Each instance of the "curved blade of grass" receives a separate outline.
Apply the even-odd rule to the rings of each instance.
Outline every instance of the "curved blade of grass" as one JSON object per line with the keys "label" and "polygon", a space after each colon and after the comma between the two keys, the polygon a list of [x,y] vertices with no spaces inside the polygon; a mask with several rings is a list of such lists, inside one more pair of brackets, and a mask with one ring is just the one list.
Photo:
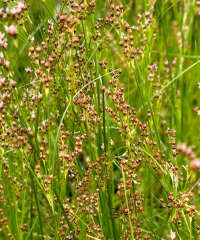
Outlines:
{"label": "curved blade of grass", "polygon": [[[150,102],[152,102],[152,101],[157,95],[161,93],[172,84],[178,79],[182,76],[187,72],[200,63],[200,60],[197,61],[193,64],[191,65],[183,71],[180,73],[170,81],[161,88],[157,93],[152,96],[148,102],[147,101],[143,104],[146,105]],[[142,105],[139,110],[140,112],[143,108],[143,105]]]}
{"label": "curved blade of grass", "polygon": [[114,69],[114,70],[104,74],[98,77],[93,80],[92,80],[85,85],[73,96],[73,100],[75,100],[75,99],[79,94],[82,90],[83,90],[88,86],[95,82],[95,81],[100,79],[105,76],[113,73],[120,70],[120,68],[116,69]]}
{"label": "curved blade of grass", "polygon": [[183,75],[191,69],[200,63],[200,60],[197,61],[193,64],[191,65],[183,71],[180,73],[175,77],[168,83],[161,88],[158,92],[158,93],[153,96],[150,100],[151,101],[156,95],[161,93],[172,84]]}

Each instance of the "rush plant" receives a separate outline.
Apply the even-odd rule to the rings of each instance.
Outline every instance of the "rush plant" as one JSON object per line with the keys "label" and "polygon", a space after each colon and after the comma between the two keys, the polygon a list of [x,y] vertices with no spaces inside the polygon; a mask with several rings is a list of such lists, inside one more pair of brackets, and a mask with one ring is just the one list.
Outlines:
{"label": "rush plant", "polygon": [[171,240],[178,239],[185,240],[200,239],[200,137],[200,47],[199,43],[200,1],[192,0],[95,0],[26,0],[0,0],[0,239],[25,240],[31,239],[80,240],[144,240],[162,239]]}

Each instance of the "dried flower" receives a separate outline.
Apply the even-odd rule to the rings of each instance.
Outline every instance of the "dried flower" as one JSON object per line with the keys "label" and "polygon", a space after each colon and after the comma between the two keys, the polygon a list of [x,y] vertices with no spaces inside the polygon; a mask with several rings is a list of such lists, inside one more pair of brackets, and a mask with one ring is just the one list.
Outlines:
{"label": "dried flower", "polygon": [[195,170],[199,170],[200,168],[200,159],[195,159],[191,161],[190,164],[191,169]]}
{"label": "dried flower", "polygon": [[6,25],[5,29],[8,35],[9,34],[11,36],[12,36],[16,37],[18,33],[17,28],[15,25],[10,25],[8,28]]}

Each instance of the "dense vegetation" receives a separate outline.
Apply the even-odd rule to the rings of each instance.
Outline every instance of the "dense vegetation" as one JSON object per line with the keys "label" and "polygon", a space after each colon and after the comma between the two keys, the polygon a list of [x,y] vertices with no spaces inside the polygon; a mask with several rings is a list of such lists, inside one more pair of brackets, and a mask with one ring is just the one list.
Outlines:
{"label": "dense vegetation", "polygon": [[200,239],[200,158],[200,1],[191,0],[42,0],[17,1],[11,0],[0,0],[0,239],[26,240],[31,239],[55,240],[70,239],[85,240],[89,239],[124,240],[179,239],[183,240]]}

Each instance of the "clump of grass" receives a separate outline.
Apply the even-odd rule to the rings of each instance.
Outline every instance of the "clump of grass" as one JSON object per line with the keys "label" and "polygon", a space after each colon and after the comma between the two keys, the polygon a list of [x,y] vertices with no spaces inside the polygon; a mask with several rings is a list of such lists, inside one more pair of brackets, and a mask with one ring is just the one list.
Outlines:
{"label": "clump of grass", "polygon": [[112,239],[116,240],[121,239],[199,239],[200,232],[199,203],[200,185],[198,180],[200,165],[198,144],[199,108],[199,48],[198,44],[199,32],[195,29],[199,19],[199,1],[138,1],[94,1],[94,0],[55,1],[38,1],[38,7],[31,1],[0,1],[0,141],[0,239]]}

